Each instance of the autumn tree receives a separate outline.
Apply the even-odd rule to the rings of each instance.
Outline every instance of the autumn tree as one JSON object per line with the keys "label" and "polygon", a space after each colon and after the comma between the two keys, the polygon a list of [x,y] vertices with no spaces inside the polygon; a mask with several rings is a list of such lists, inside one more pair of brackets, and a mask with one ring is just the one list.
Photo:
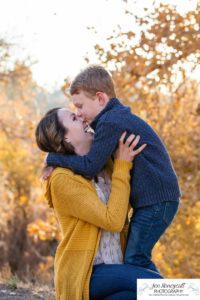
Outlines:
{"label": "autumn tree", "polygon": [[[55,226],[55,222],[52,218],[52,213],[48,214],[47,206],[43,204],[43,200],[41,195],[40,180],[43,158],[36,146],[34,132],[37,122],[46,109],[47,103],[46,92],[39,87],[33,79],[29,66],[24,62],[12,62],[10,56],[10,45],[2,40],[0,42],[1,68],[0,79],[0,108],[1,112],[0,129],[0,162],[1,182],[0,186],[1,194],[1,198],[0,209],[2,218],[0,224],[1,253],[0,268],[7,262],[12,273],[23,274],[27,274],[27,270],[32,269],[40,263],[49,260],[41,246],[38,250],[36,242],[33,238],[29,236],[29,223],[38,221],[40,225],[39,231],[42,237],[43,228],[45,228],[45,235],[49,231],[49,238],[51,234],[50,229]],[[51,236],[51,240],[55,240],[55,236]],[[48,246],[49,256],[51,252]],[[43,222],[40,220],[43,215]],[[43,251],[43,256],[40,252]]]}

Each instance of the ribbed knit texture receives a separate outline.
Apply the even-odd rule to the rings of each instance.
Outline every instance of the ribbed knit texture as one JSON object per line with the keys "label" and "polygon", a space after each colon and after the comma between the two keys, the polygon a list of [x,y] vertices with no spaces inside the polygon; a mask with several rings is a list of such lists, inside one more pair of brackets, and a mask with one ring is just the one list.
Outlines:
{"label": "ribbed knit texture", "polygon": [[159,202],[168,201],[178,201],[180,196],[180,191],[177,178],[168,153],[162,141],[153,129],[143,120],[137,116],[131,113],[130,108],[121,104],[118,99],[111,99],[105,108],[95,119],[91,125],[95,131],[95,135],[93,144],[89,153],[84,156],[68,155],[49,153],[47,160],[48,165],[67,167],[71,168],[76,172],[92,178],[102,169],[106,162],[114,152],[117,146],[121,134],[126,130],[128,135],[132,133],[141,136],[139,146],[144,143],[148,145],[142,153],[135,158],[131,176],[131,192],[130,203],[135,208],[142,207],[155,204]]}
{"label": "ribbed knit texture", "polygon": [[61,228],[62,235],[62,239],[57,249],[55,259],[55,276],[56,300],[89,300],[89,282],[92,270],[93,263],[99,244],[101,228],[111,231],[121,231],[123,227],[126,217],[130,192],[130,171],[132,164],[125,161],[116,160],[114,164],[114,168],[112,176],[112,190],[107,205],[103,204],[98,197],[94,186],[91,181],[79,175],[74,174],[71,170],[60,168],[56,168],[49,179],[46,184],[46,197],[54,210]]}

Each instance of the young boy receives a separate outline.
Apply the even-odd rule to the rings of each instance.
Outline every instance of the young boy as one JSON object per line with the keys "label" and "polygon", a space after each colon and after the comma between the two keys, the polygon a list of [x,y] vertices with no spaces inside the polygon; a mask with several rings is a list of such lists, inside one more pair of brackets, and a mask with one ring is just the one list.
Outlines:
{"label": "young boy", "polygon": [[145,149],[134,161],[134,167],[131,172],[131,190],[130,203],[134,210],[130,223],[128,237],[128,241],[125,254],[124,262],[148,268],[158,272],[155,265],[151,260],[151,253],[154,246],[171,222],[177,211],[179,203],[180,192],[176,175],[168,153],[164,145],[158,136],[148,124],[137,116],[131,113],[130,108],[120,103],[116,96],[113,82],[109,73],[102,66],[89,66],[75,77],[70,88],[70,92],[73,102],[77,109],[77,114],[82,118],[84,122],[88,122],[95,132],[93,145],[89,153],[85,156],[65,155],[53,153],[49,153],[47,160],[48,166],[59,166],[72,168],[75,172],[91,178],[97,175],[114,152],[117,146],[121,134],[126,131],[128,135],[132,133],[141,137],[139,145],[148,144]]}

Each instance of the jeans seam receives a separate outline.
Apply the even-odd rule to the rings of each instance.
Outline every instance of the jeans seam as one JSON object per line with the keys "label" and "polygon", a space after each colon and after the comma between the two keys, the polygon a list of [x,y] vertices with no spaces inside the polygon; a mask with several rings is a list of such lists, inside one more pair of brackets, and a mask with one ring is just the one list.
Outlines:
{"label": "jeans seam", "polygon": [[166,225],[170,225],[169,224],[166,220],[166,212],[167,208],[168,204],[167,206],[168,203],[166,203],[163,216],[163,220]]}
{"label": "jeans seam", "polygon": [[141,244],[141,249],[144,254],[145,252],[145,256],[147,254],[145,250],[144,243],[142,242],[146,241],[146,240],[150,233],[152,229],[154,220],[157,212],[159,212],[159,210],[154,210],[153,213],[153,215],[150,226],[149,225],[148,230],[145,235],[141,242],[142,246]]}
{"label": "jeans seam", "polygon": [[[167,222],[166,217],[166,213],[167,207],[171,205],[172,203],[170,202],[171,203],[167,202],[166,203],[166,204],[163,216],[163,222],[168,226],[171,224],[175,216],[178,209],[178,205],[177,208],[176,213],[175,210],[174,206],[173,208],[174,212],[173,210],[173,216],[171,220],[169,221],[171,222]],[[173,203],[173,205],[174,203],[173,201]]]}

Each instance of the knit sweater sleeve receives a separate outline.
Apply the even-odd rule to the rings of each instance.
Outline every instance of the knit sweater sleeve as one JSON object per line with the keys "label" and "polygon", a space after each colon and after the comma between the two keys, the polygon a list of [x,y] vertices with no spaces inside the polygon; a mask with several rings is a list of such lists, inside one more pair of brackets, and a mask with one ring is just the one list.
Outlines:
{"label": "knit sweater sleeve", "polygon": [[103,168],[107,161],[115,150],[118,143],[120,137],[124,130],[118,126],[114,123],[110,122],[100,122],[96,129],[93,143],[91,149],[88,154],[84,156],[72,155],[68,155],[56,153],[49,153],[47,159],[47,164],[53,166],[58,166],[71,168],[74,172],[91,178],[98,174],[101,169]]}
{"label": "knit sweater sleeve", "polygon": [[119,232],[122,230],[125,220],[128,206],[130,190],[130,170],[132,166],[132,163],[126,161],[116,160],[114,166],[112,177],[112,190],[108,201],[106,205],[99,199],[95,190],[88,181],[80,176],[69,173],[56,174],[51,183],[51,191],[54,209],[59,213],[65,212],[68,215],[77,218],[101,228],[111,231]]}

